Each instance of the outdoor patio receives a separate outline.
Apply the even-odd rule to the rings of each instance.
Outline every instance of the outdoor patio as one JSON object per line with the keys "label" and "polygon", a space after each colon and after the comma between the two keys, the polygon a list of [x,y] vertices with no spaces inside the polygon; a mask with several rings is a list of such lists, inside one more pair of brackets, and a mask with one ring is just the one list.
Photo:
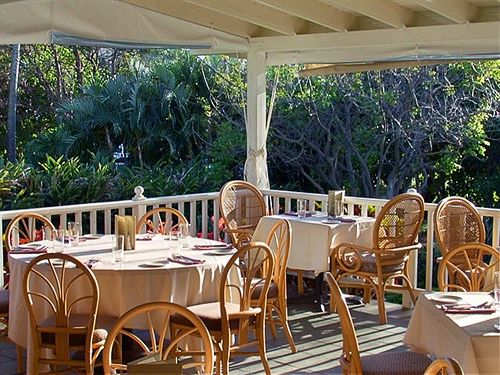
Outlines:
{"label": "outdoor patio", "polygon": [[[290,326],[299,352],[292,354],[282,331],[278,328],[279,339],[273,340],[268,330],[267,350],[269,361],[273,374],[301,374],[305,373],[322,374],[330,374],[341,373],[338,360],[341,352],[342,344],[338,315],[334,313],[324,312],[316,312],[310,295],[300,297],[295,295],[289,299]],[[363,307],[355,307],[351,308],[360,348],[362,355],[391,351],[403,351],[407,348],[401,343],[411,314],[411,310],[403,310],[400,305],[387,303],[389,315],[389,325],[379,325],[376,301],[371,304]],[[257,374],[264,373],[262,366],[258,357],[241,357],[231,360],[230,372],[235,375],[252,373]],[[0,342],[0,373],[4,375],[17,374],[16,365],[16,351],[14,345],[8,343]]]}

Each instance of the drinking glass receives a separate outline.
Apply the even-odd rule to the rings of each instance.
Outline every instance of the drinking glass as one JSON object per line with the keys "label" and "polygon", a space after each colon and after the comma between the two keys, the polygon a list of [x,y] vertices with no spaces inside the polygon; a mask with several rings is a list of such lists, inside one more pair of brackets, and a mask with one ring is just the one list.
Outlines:
{"label": "drinking glass", "polygon": [[190,246],[190,226],[191,225],[182,223],[177,227],[179,227],[179,231],[178,231],[180,239],[182,246],[182,248],[189,248]]}
{"label": "drinking glass", "polygon": [[299,199],[297,202],[297,211],[298,217],[299,219],[303,219],[306,217],[308,204],[308,200],[306,199]]}
{"label": "drinking glass", "polygon": [[170,248],[173,259],[174,258],[179,255],[179,251],[181,246],[180,235],[180,231],[176,229],[170,231]]}
{"label": "drinking glass", "polygon": [[78,246],[80,230],[80,226],[79,222],[74,221],[76,222],[68,222],[67,226],[70,244],[72,246]]}
{"label": "drinking glass", "polygon": [[52,252],[55,253],[62,253],[64,250],[65,242],[65,238],[64,234],[65,234],[64,230],[60,229],[58,230],[53,230],[51,240],[52,238]]}
{"label": "drinking glass", "polygon": [[115,235],[113,239],[112,255],[112,259],[114,263],[122,263],[124,260],[124,236],[122,235]]}

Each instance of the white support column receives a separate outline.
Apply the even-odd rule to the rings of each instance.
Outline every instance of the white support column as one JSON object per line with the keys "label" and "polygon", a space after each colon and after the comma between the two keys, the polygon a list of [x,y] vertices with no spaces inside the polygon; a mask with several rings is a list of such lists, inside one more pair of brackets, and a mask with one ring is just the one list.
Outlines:
{"label": "white support column", "polygon": [[266,53],[250,48],[247,57],[247,117],[246,121],[247,143],[247,159],[245,163],[245,179],[261,189],[270,189],[267,165],[267,156],[266,143],[268,130],[266,123]]}

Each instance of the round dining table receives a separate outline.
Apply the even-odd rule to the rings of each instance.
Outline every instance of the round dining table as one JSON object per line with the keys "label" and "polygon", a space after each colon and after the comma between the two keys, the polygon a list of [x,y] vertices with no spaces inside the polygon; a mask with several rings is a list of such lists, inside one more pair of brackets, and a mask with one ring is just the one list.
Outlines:
{"label": "round dining table", "polygon": [[[99,284],[100,295],[98,315],[118,317],[135,306],[148,302],[157,301],[173,302],[185,306],[218,301],[220,278],[225,265],[236,250],[219,242],[206,239],[190,238],[188,247],[184,248],[167,236],[155,235],[136,235],[135,250],[125,250],[123,262],[113,262],[113,236],[88,235],[82,237],[77,246],[64,246],[63,252],[71,255],[90,266]],[[38,255],[27,247],[26,251],[21,250],[9,253],[10,282],[9,321],[9,338],[16,344],[27,349],[28,369],[29,374],[32,354],[31,336],[28,311],[23,294],[23,276],[29,262]],[[44,247],[50,252],[58,248],[50,241],[42,241],[35,246]],[[232,283],[238,283],[238,273],[230,275]],[[176,259],[175,255],[180,255],[187,258]],[[39,311],[43,315],[49,312]]]}

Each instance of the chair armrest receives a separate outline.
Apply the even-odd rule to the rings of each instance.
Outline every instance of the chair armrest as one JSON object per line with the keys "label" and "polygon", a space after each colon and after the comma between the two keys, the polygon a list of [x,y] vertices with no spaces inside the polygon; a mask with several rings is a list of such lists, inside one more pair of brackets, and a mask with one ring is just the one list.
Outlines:
{"label": "chair armrest", "polygon": [[249,244],[252,240],[253,235],[254,231],[254,227],[248,226],[248,230],[247,228],[243,228],[230,229],[228,228],[224,229],[224,232],[230,235],[233,235],[235,239],[236,243],[233,243],[233,247],[234,246],[238,249]]}
{"label": "chair armrest", "polygon": [[422,248],[422,244],[420,243],[410,245],[401,247],[382,249],[374,249],[373,252],[384,254],[395,252],[402,252],[406,251],[406,252],[419,249]]}
{"label": "chair armrest", "polygon": [[332,251],[331,256],[331,264],[332,270],[335,275],[337,269],[347,272],[353,273],[359,271],[362,265],[362,258],[361,254],[369,252],[374,252],[375,249],[354,244],[350,243],[341,243],[335,247]]}

